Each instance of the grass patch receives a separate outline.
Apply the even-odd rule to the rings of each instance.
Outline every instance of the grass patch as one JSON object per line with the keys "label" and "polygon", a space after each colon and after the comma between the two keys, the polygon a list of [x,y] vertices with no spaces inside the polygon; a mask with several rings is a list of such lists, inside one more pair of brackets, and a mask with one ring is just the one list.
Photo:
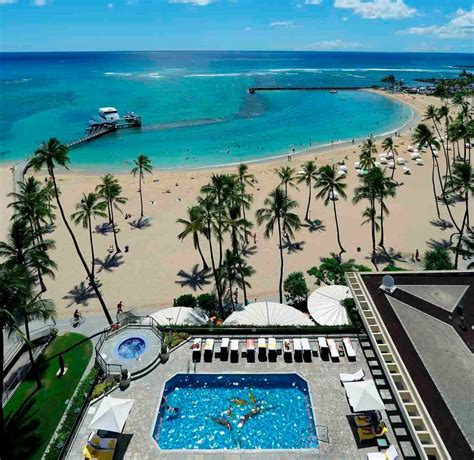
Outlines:
{"label": "grass patch", "polygon": [[[7,419],[6,431],[7,449],[5,458],[14,459],[21,459],[40,460],[59,422],[65,411],[69,400],[73,394],[92,356],[92,342],[83,335],[75,333],[66,333],[53,339],[38,360],[38,364],[42,385],[41,389],[37,391],[33,374],[30,372],[26,378],[20,385],[5,407],[5,415]],[[58,358],[59,354],[63,354],[65,365],[68,369],[67,373],[60,379],[56,379],[56,373],[59,368]]]}

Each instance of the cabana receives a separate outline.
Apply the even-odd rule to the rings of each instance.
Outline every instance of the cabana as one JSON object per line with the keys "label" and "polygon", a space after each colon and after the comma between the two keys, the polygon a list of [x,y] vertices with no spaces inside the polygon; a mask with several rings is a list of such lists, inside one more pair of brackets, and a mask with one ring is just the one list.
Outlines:
{"label": "cabana", "polygon": [[150,316],[161,326],[186,325],[204,325],[208,324],[209,320],[208,316],[202,310],[186,307],[173,307],[159,310]]}
{"label": "cabana", "polygon": [[362,412],[378,410],[384,410],[384,404],[380,396],[373,380],[369,380],[365,381],[351,382],[344,383],[344,385],[349,403],[353,412]]}

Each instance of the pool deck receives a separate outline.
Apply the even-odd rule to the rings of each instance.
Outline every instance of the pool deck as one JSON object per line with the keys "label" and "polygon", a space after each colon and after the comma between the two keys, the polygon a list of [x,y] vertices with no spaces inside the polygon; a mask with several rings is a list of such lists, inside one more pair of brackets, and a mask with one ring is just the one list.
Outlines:
{"label": "pool deck", "polygon": [[[353,344],[357,354],[357,361],[349,362],[346,357],[341,357],[339,362],[325,361],[318,356],[312,358],[312,362],[296,362],[286,363],[280,354],[275,362],[262,362],[257,359],[255,363],[248,363],[240,351],[239,362],[222,361],[215,357],[220,341],[216,340],[213,363],[202,361],[194,365],[191,359],[190,341],[183,344],[172,352],[168,362],[155,368],[151,373],[131,383],[130,387],[124,391],[116,390],[110,394],[114,397],[135,399],[135,403],[126,423],[119,446],[120,451],[114,457],[134,460],[161,459],[202,459],[206,458],[233,459],[278,459],[335,458],[365,459],[368,452],[377,452],[376,443],[362,446],[357,442],[357,433],[351,417],[352,413],[346,398],[344,389],[339,380],[339,373],[352,373],[362,368],[366,374],[366,379],[373,378],[378,386],[386,408],[382,413],[383,419],[389,428],[388,438],[391,443],[396,445],[401,458],[417,458],[411,439],[388,387],[370,343],[365,339],[360,341],[353,339]],[[193,373],[297,373],[308,382],[312,399],[320,446],[319,452],[314,450],[242,451],[219,450],[213,451],[170,451],[160,450],[152,437],[164,383],[176,373]],[[90,431],[86,428],[92,417],[92,413],[88,413],[82,422],[68,458],[79,459]],[[315,338],[310,337],[312,348],[316,349]]]}

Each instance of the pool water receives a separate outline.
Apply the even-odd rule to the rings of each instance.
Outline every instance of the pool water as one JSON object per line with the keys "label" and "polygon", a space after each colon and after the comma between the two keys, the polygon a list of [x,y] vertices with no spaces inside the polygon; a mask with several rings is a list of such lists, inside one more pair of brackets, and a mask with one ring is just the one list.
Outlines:
{"label": "pool water", "polygon": [[296,374],[198,374],[192,375],[178,374],[166,383],[153,435],[160,449],[314,449],[318,447],[317,433],[307,383]]}
{"label": "pool water", "polygon": [[132,337],[127,339],[120,343],[117,350],[118,355],[122,358],[127,359],[135,359],[140,356],[145,352],[146,344],[145,339],[138,337]]}

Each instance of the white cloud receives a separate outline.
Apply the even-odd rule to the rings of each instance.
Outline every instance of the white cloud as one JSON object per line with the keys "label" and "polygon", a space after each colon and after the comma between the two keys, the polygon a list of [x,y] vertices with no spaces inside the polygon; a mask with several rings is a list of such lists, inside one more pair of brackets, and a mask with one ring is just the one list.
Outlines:
{"label": "white cloud", "polygon": [[366,19],[403,19],[413,17],[417,10],[406,5],[403,0],[374,0],[365,2],[361,0],[335,0],[333,5],[337,8],[351,9],[356,14]]}
{"label": "white cloud", "polygon": [[169,0],[169,3],[174,3],[189,4],[199,6],[206,6],[213,2],[215,0]]}
{"label": "white cloud", "polygon": [[17,0],[0,0],[0,4],[10,4],[17,3]]}
{"label": "white cloud", "polygon": [[326,40],[310,44],[307,48],[317,50],[344,50],[361,48],[363,46],[357,42],[346,42],[339,39],[333,40]]}
{"label": "white cloud", "polygon": [[305,5],[320,5],[322,2],[322,0],[305,0]]}
{"label": "white cloud", "polygon": [[289,20],[287,21],[276,21],[269,24],[271,28],[272,27],[293,27],[295,23],[294,22],[294,21]]}
{"label": "white cloud", "polygon": [[399,32],[403,34],[420,35],[446,39],[462,39],[472,37],[474,32],[474,6],[469,12],[459,8],[455,13],[455,17],[452,19],[445,25],[434,25],[423,27],[413,27]]}

